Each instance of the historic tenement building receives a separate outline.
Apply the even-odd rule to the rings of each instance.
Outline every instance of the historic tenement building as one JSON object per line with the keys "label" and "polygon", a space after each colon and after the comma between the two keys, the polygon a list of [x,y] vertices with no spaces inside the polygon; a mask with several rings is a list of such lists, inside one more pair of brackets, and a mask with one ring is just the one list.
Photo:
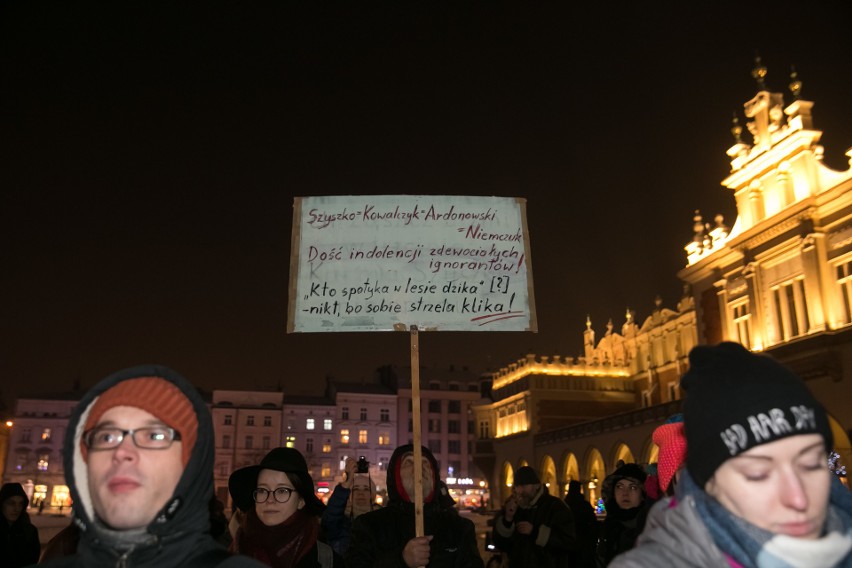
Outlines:
{"label": "historic tenement building", "polygon": [[656,425],[680,409],[679,377],[687,370],[689,349],[696,344],[732,340],[780,359],[799,373],[831,414],[837,449],[844,464],[852,462],[849,439],[852,422],[852,186],[852,150],[846,151],[851,166],[844,171],[834,171],[822,162],[821,131],[814,129],[812,102],[800,99],[801,83],[794,78],[790,86],[793,102],[785,103],[783,94],[768,91],[763,82],[766,70],[758,65],[753,75],[758,78],[758,93],[744,106],[749,142],[736,119],[733,127],[735,144],[726,152],[731,159],[731,173],[721,183],[735,198],[738,217],[729,229],[719,215],[709,224],[696,211],[693,241],[686,245],[686,267],[677,274],[686,285],[684,297],[673,312],[660,307],[638,328],[629,312],[619,335],[608,324],[606,335],[597,342],[588,322],[583,356],[576,358],[529,356],[493,374],[493,402],[476,407],[478,430],[476,459],[498,490],[493,493],[499,500],[509,493],[515,468],[528,464],[540,469],[553,494],[560,494],[570,479],[582,480],[588,497],[594,501],[600,480],[622,459],[645,464],[655,461],[657,449],[649,439]]}

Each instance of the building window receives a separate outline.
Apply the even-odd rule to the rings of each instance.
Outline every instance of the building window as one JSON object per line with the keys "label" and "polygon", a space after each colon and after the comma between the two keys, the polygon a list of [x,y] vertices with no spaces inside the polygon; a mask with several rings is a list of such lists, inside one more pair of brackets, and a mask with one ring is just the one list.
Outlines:
{"label": "building window", "polygon": [[20,442],[28,443],[31,442],[31,429],[29,428],[24,428],[21,433]]}
{"label": "building window", "polygon": [[249,426],[254,426],[255,424],[255,419],[254,415],[248,415],[246,419],[246,425]]}
{"label": "building window", "polygon": [[460,389],[460,387],[458,383],[456,382],[451,382],[449,385],[449,390],[452,391],[459,391]]}
{"label": "building window", "polygon": [[809,325],[803,278],[793,280],[771,288],[774,306],[778,341],[786,341],[790,339],[807,333]]}
{"label": "building window", "polygon": [[381,445],[390,445],[390,435],[388,431],[380,431],[379,433],[378,440],[378,444]]}
{"label": "building window", "polygon": [[461,440],[448,440],[448,453],[453,454],[461,454]]}
{"label": "building window", "polygon": [[271,416],[264,416],[263,425],[266,427],[272,426],[272,420]]}
{"label": "building window", "polygon": [[226,414],[225,416],[224,414],[223,424],[226,425],[232,425],[233,416],[230,414]]}
{"label": "building window", "polygon": [[229,435],[223,435],[222,440],[222,445],[224,449],[230,449],[231,445],[231,436]]}
{"label": "building window", "polygon": [[271,440],[269,436],[263,436],[262,441],[262,449],[267,450],[271,449],[270,448],[270,444]]}
{"label": "building window", "polygon": [[344,420],[348,420],[349,418],[349,408],[347,407],[342,407],[341,414],[341,419]]}
{"label": "building window", "polygon": [[436,381],[430,381],[429,386],[429,390],[440,390],[440,383]]}
{"label": "building window", "polygon": [[448,404],[448,412],[454,414],[459,414],[461,411],[461,402],[457,400],[451,400]]}
{"label": "building window", "polygon": [[219,477],[225,477],[229,475],[229,469],[227,463],[220,463],[218,466],[218,473]]}
{"label": "building window", "polygon": [[428,412],[433,413],[440,413],[441,411],[441,401],[439,400],[430,400],[428,403]]}
{"label": "building window", "polygon": [[446,430],[450,433],[460,433],[461,428],[460,427],[460,421],[458,420],[448,420],[447,422],[448,430]]}
{"label": "building window", "polygon": [[323,443],[322,450],[323,453],[330,453],[332,450],[331,444],[331,440],[329,439]]}
{"label": "building window", "polygon": [[678,399],[678,390],[679,390],[677,382],[672,382],[668,384],[669,401],[673,401]]}
{"label": "building window", "polygon": [[650,407],[652,403],[650,391],[642,391],[642,407]]}
{"label": "building window", "polygon": [[381,409],[380,410],[380,422],[389,422],[390,420],[389,414],[389,409],[383,408]]}
{"label": "building window", "polygon": [[314,450],[313,445],[313,438],[306,438],[306,444],[305,449],[306,447],[306,453],[313,453]]}
{"label": "building window", "polygon": [[24,471],[27,465],[27,458],[28,454],[25,452],[17,452],[15,458],[15,462],[14,469],[19,472]]}
{"label": "building window", "polygon": [[44,442],[49,442],[51,439],[51,428],[44,428],[41,436],[41,440]]}
{"label": "building window", "polygon": [[341,444],[348,444],[350,438],[349,433],[349,429],[341,429],[340,440]]}
{"label": "building window", "polygon": [[333,429],[332,420],[333,419],[327,418],[323,420],[323,424],[324,430],[329,431]]}
{"label": "building window", "polygon": [[253,436],[251,435],[247,435],[245,439],[245,448],[248,449],[253,449]]}
{"label": "building window", "polygon": [[747,348],[751,348],[751,324],[748,300],[732,306],[732,318],[736,335],[735,339]]}
{"label": "building window", "polygon": [[489,427],[489,422],[485,421],[480,421],[480,439],[486,439],[490,438]]}
{"label": "building window", "polygon": [[428,443],[428,447],[431,453],[436,454],[441,454],[441,439],[431,439]]}
{"label": "building window", "polygon": [[49,462],[49,454],[43,453],[38,455],[38,459],[37,466],[38,471],[45,472],[48,470]]}
{"label": "building window", "polygon": [[294,436],[287,436],[286,439],[286,444],[285,444],[287,448],[294,448],[296,444],[296,437]]}
{"label": "building window", "polygon": [[360,420],[362,421],[366,421],[367,419],[367,409],[365,408],[361,408],[360,411]]}
{"label": "building window", "polygon": [[470,392],[478,392],[479,390],[479,386],[475,383],[471,383],[469,384],[468,385],[468,389],[466,389]]}
{"label": "building window", "polygon": [[843,323],[852,323],[852,261],[849,261],[836,266],[837,283],[840,289],[844,312],[843,315],[844,316]]}
{"label": "building window", "polygon": [[428,433],[441,433],[441,419],[429,419],[428,424]]}
{"label": "building window", "polygon": [[306,421],[306,429],[309,430],[314,430],[315,428],[315,419],[313,418],[307,418]]}
{"label": "building window", "polygon": [[368,442],[368,431],[366,430],[359,430],[359,435],[358,440],[359,444],[367,444]]}
{"label": "building window", "polygon": [[326,478],[331,477],[331,465],[328,463],[324,462],[321,466],[321,476],[322,478]]}

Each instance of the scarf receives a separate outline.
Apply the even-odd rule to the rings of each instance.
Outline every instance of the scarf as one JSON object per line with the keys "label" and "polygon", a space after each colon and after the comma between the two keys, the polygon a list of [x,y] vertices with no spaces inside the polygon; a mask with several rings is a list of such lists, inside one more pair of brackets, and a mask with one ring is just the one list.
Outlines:
{"label": "scarf", "polygon": [[698,514],[703,520],[717,546],[728,556],[731,566],[746,568],[793,568],[826,567],[852,568],[852,497],[849,492],[837,479],[833,479],[824,536],[818,539],[805,539],[775,534],[760,528],[731,513],[716,500],[695,484],[688,472],[684,471],[681,478],[682,497],[690,495],[694,498]]}
{"label": "scarf", "polygon": [[307,513],[302,509],[298,510],[289,518],[279,525],[267,526],[258,518],[255,510],[251,509],[247,514],[245,524],[238,536],[238,551],[263,562],[274,568],[292,568],[316,546],[319,529],[319,523],[316,517]]}

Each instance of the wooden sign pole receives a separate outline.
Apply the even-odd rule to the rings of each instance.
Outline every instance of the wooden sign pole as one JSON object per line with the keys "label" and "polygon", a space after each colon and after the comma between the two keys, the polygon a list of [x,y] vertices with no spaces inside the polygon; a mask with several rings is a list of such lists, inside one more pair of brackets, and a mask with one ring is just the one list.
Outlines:
{"label": "wooden sign pole", "polygon": [[413,324],[410,328],[411,356],[411,378],[412,400],[412,432],[413,438],[414,478],[415,537],[424,536],[423,495],[422,457],[421,440],[421,410],[420,387],[419,360],[418,327]]}

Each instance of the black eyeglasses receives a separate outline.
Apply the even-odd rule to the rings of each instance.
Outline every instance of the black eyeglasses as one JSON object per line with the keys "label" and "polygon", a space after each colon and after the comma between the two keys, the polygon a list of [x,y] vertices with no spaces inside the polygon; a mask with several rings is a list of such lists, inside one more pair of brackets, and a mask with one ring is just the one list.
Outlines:
{"label": "black eyeglasses", "polygon": [[137,447],[147,449],[168,449],[174,441],[181,441],[180,433],[172,428],[164,426],[153,426],[127,430],[111,427],[97,427],[85,432],[83,440],[87,447],[94,450],[111,449],[117,448],[128,435]]}
{"label": "black eyeglasses", "polygon": [[256,488],[252,493],[252,497],[256,503],[264,503],[268,501],[270,494],[272,494],[276,502],[280,503],[284,503],[288,502],[295,491],[295,489],[280,487],[273,491],[263,488]]}

